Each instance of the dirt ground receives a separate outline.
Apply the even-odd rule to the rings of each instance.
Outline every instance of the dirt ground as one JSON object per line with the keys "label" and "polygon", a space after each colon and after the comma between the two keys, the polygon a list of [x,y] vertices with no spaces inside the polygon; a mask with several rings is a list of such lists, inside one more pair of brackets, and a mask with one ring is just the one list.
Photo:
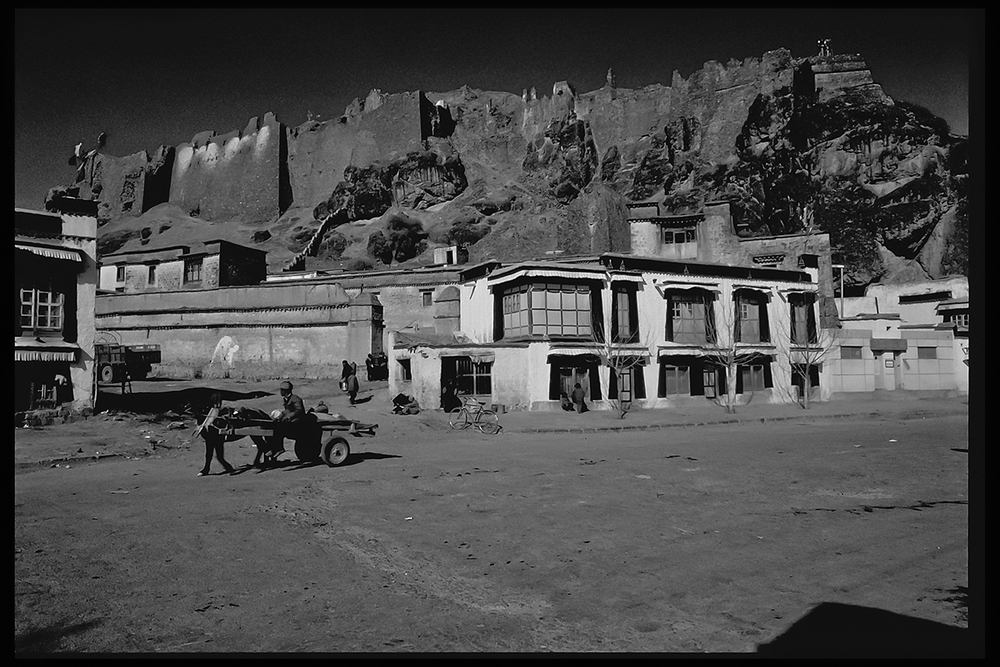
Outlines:
{"label": "dirt ground", "polygon": [[[290,461],[263,473],[248,468],[255,452],[248,441],[227,445],[227,456],[239,473],[198,478],[204,447],[190,438],[194,420],[113,411],[79,422],[15,431],[15,652],[159,653],[436,652],[572,652],[769,653],[775,655],[965,655],[974,652],[968,631],[969,551],[968,416],[957,415],[766,423],[619,433],[502,433],[499,437],[452,431],[439,411],[406,418],[387,414],[388,402],[376,386],[356,409],[318,382],[301,390],[308,407],[323,397],[334,411],[381,424],[375,438],[352,438],[353,455],[339,468]],[[272,410],[279,402],[275,386],[233,386],[228,399]],[[197,387],[163,384],[159,406],[169,409]],[[37,465],[42,447],[71,459]]]}

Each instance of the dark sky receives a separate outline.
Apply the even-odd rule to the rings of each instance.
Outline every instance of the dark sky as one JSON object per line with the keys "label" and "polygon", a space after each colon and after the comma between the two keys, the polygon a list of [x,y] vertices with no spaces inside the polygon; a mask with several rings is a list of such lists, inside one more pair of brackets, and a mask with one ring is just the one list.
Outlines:
{"label": "dark sky", "polygon": [[244,9],[98,10],[61,9],[15,10],[15,207],[40,209],[48,188],[72,182],[75,169],[66,163],[78,141],[88,149],[101,131],[108,131],[107,154],[122,156],[164,145],[175,146],[204,130],[227,131],[242,129],[250,118],[271,111],[287,126],[299,125],[310,112],[324,120],[339,117],[351,100],[377,88],[388,93],[415,90],[443,92],[463,86],[517,93],[535,86],[539,95],[550,95],[553,82],[567,79],[582,93],[602,87],[608,67],[614,69],[618,87],[633,88],[655,83],[669,85],[674,69],[686,78],[708,61],[744,60],[784,46],[797,58],[815,54],[817,38],[831,38],[834,53],[861,53],[876,80],[892,98],[920,104],[946,120],[955,133],[968,134],[970,39],[984,32],[985,11],[958,9],[681,9],[659,10],[619,9],[388,10]]}

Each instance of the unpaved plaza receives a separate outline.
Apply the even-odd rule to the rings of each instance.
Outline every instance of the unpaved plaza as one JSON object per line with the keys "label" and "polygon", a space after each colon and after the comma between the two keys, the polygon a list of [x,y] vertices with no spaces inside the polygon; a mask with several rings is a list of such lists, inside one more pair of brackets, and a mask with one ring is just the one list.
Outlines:
{"label": "unpaved plaza", "polygon": [[[196,478],[202,448],[168,451],[160,456],[24,471],[15,477],[15,651],[156,652],[586,651],[751,652],[785,634],[818,606],[836,604],[890,612],[939,629],[967,627],[965,596],[968,585],[968,417],[950,416],[918,419],[803,420],[620,433],[469,435],[429,418],[418,432],[368,440],[342,468],[290,465],[266,472]],[[252,460],[251,448],[229,445],[230,461],[239,466]]]}

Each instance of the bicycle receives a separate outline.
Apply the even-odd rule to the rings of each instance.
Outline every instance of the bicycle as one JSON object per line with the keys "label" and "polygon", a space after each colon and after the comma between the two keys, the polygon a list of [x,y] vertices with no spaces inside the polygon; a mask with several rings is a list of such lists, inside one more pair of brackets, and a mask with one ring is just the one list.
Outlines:
{"label": "bicycle", "polygon": [[481,433],[495,434],[502,430],[496,413],[485,408],[483,404],[476,400],[467,398],[462,406],[453,409],[449,416],[449,423],[452,428],[463,430],[471,425],[477,427]]}

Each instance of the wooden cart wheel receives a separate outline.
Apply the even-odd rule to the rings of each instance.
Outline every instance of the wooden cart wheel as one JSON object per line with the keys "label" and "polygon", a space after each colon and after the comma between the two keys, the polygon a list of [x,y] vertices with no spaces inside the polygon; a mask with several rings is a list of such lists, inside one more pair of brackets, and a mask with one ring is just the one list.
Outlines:
{"label": "wooden cart wheel", "polygon": [[102,365],[99,370],[99,377],[101,382],[105,384],[109,384],[113,382],[114,376],[114,372],[112,366],[108,365]]}
{"label": "wooden cart wheel", "polygon": [[350,448],[348,442],[343,437],[335,436],[325,443],[322,449],[322,458],[330,467],[342,465],[347,459],[350,454]]}

